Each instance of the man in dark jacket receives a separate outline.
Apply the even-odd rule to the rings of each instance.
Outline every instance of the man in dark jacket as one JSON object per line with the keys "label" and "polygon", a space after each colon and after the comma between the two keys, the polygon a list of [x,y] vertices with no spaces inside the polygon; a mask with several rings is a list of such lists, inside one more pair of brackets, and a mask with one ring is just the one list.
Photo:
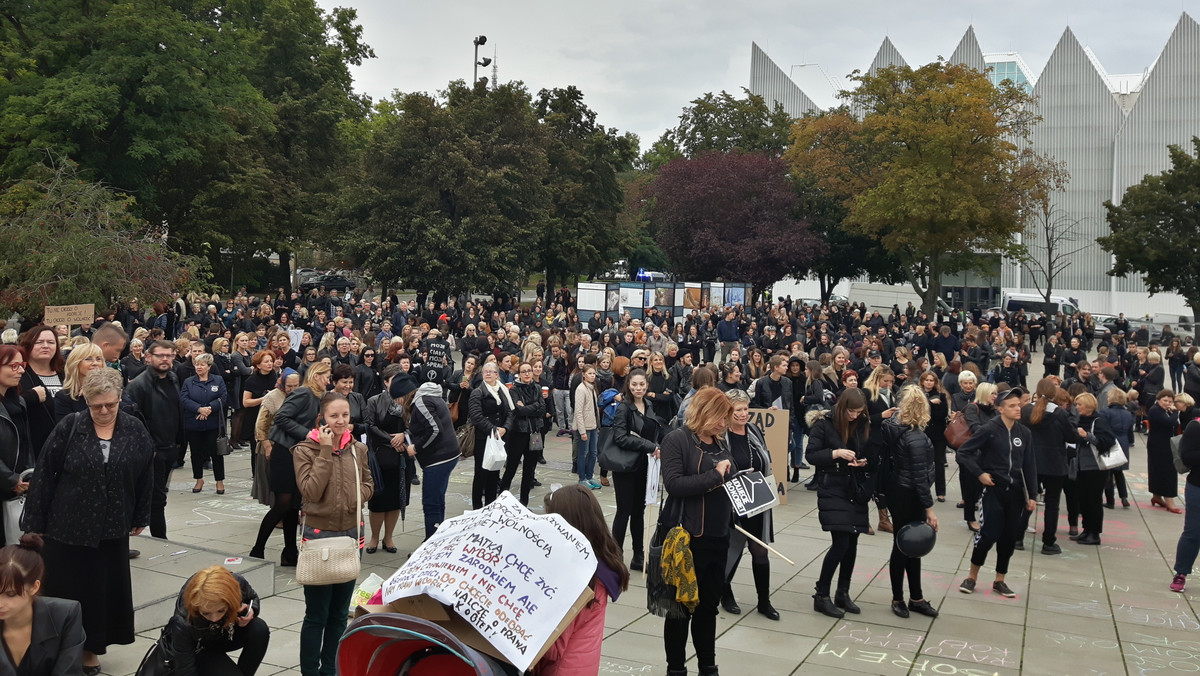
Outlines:
{"label": "man in dark jacket", "polygon": [[739,336],[738,323],[735,318],[735,313],[731,311],[726,314],[724,321],[718,322],[717,329],[717,338],[721,345],[721,362],[727,361],[730,352],[737,344],[739,340]]}
{"label": "man in dark jacket", "polygon": [[154,341],[146,351],[147,369],[129,383],[123,394],[123,401],[130,406],[131,412],[140,417],[154,442],[155,450],[153,461],[154,483],[151,501],[150,531],[153,537],[166,539],[165,511],[171,470],[175,464],[178,454],[181,419],[179,380],[172,368],[175,351],[174,346],[166,341]]}
{"label": "man in dark jacket", "polygon": [[958,589],[968,594],[974,591],[980,569],[993,545],[997,548],[996,576],[992,591],[1011,599],[1016,595],[1004,582],[1016,541],[1022,537],[1024,511],[1032,511],[1037,507],[1032,497],[1037,493],[1037,474],[1030,430],[1020,423],[1022,388],[1016,387],[998,396],[996,407],[1001,414],[984,424],[956,451],[961,470],[977,477],[984,487],[982,496],[983,514],[980,531],[976,534],[969,573]]}
{"label": "man in dark jacket", "polygon": [[791,379],[784,376],[788,368],[788,358],[783,355],[774,355],[768,362],[767,374],[756,381],[755,391],[750,406],[754,408],[787,410],[791,414],[794,404],[794,398]]}

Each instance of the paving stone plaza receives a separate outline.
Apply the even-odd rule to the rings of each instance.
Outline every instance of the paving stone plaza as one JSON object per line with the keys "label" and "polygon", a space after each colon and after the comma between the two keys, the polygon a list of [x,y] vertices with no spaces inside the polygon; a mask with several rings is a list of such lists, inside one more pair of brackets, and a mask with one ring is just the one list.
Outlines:
{"label": "paving stone plaza", "polygon": [[[757,614],[748,555],[733,583],[743,614],[721,614],[718,623],[718,662],[724,674],[763,676],[794,674],[895,674],[980,676],[984,674],[1143,675],[1200,672],[1200,634],[1195,609],[1200,587],[1180,595],[1167,590],[1182,517],[1150,506],[1145,484],[1145,439],[1139,434],[1128,476],[1134,505],[1107,511],[1101,547],[1079,546],[1060,535],[1061,556],[1042,556],[1039,536],[1027,533],[1025,550],[1015,554],[1007,580],[1019,596],[1008,600],[990,593],[991,567],[980,572],[980,591],[968,596],[956,590],[969,565],[971,535],[954,506],[958,498],[954,459],[950,459],[948,502],[936,504],[941,527],[937,548],[923,562],[924,595],[941,611],[935,620],[918,615],[902,620],[891,613],[887,562],[892,540],[888,534],[861,537],[852,593],[863,613],[837,621],[813,612],[811,595],[828,538],[817,522],[815,493],[797,487],[789,493],[789,504],[775,508],[776,547],[797,565],[772,558],[773,603],[783,617],[777,623]],[[167,513],[170,543],[137,537],[133,544],[144,552],[133,571],[140,637],[133,646],[114,646],[102,660],[105,674],[130,675],[169,614],[178,590],[189,574],[226,556],[246,557],[265,509],[250,498],[249,454],[241,451],[228,459],[227,495],[217,497],[210,486],[195,496],[185,470],[174,473]],[[640,575],[635,574],[630,590],[608,609],[601,674],[665,674],[661,619],[647,613]],[[289,568],[271,567],[247,558],[229,568],[246,572],[263,597],[261,614],[274,631],[261,674],[298,674],[300,625],[304,610],[303,593]],[[421,542],[420,496],[416,495],[396,540],[400,553],[364,555],[362,578],[374,572],[386,579]],[[530,504],[538,506],[551,485],[570,482],[568,442],[548,437],[547,463],[538,469],[543,488],[536,489]],[[451,516],[469,508],[472,462],[461,462],[452,478],[446,502]],[[608,516],[615,510],[612,489],[597,493]],[[267,551],[268,562],[278,562],[282,538],[274,537]]]}

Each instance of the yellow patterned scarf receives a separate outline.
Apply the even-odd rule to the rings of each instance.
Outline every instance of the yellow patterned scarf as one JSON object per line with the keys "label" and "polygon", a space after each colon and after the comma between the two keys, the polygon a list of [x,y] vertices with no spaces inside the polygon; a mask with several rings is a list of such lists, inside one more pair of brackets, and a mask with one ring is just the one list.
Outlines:
{"label": "yellow patterned scarf", "polygon": [[682,526],[676,526],[669,531],[663,543],[661,567],[664,582],[676,587],[676,601],[686,607],[692,613],[698,605],[699,597],[696,575],[692,553],[690,549],[690,535]]}

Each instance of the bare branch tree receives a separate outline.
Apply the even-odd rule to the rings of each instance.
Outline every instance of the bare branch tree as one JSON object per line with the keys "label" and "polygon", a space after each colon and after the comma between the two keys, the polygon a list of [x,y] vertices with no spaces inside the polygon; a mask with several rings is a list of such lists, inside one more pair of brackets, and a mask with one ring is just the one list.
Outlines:
{"label": "bare branch tree", "polygon": [[1080,236],[1081,219],[1071,218],[1065,210],[1051,204],[1047,201],[1042,208],[1036,210],[1030,217],[1026,231],[1027,240],[1026,244],[1027,254],[1024,260],[1046,302],[1050,302],[1054,282],[1073,264],[1074,256],[1088,247],[1088,241]]}

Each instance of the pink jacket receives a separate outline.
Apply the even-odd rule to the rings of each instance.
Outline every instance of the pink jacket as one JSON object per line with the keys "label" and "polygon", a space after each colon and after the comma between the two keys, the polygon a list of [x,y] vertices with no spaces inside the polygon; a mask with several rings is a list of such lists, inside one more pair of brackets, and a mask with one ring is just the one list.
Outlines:
{"label": "pink jacket", "polygon": [[597,579],[595,591],[596,603],[586,607],[564,631],[534,668],[534,673],[538,676],[576,676],[584,674],[597,674],[599,669],[606,611],[609,595],[603,583]]}

